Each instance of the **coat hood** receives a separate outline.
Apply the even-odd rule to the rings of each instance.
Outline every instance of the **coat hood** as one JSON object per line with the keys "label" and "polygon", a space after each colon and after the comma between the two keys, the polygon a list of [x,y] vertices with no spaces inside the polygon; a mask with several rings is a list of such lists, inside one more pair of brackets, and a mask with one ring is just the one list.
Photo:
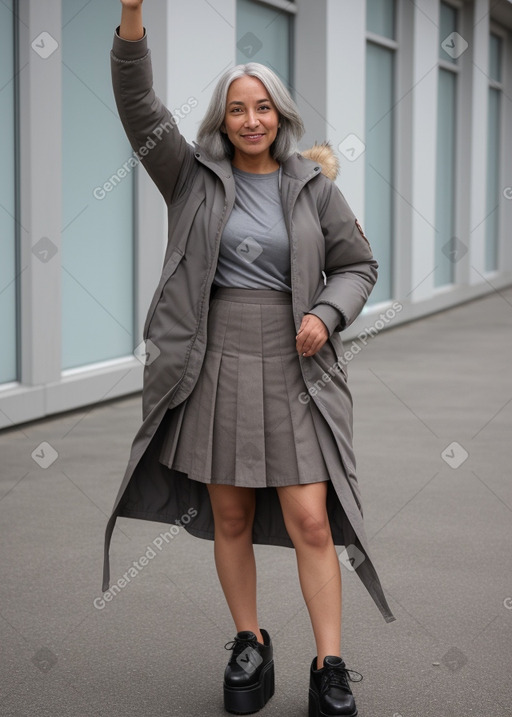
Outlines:
{"label": "coat hood", "polygon": [[312,147],[301,152],[303,157],[310,159],[320,165],[325,176],[334,181],[339,173],[339,161],[329,141],[324,142],[319,144],[315,143]]}

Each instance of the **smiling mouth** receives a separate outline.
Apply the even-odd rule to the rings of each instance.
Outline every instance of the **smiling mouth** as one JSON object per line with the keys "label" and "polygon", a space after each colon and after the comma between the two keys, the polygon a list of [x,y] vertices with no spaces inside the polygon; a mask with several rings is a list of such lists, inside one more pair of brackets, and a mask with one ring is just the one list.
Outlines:
{"label": "smiling mouth", "polygon": [[250,139],[257,139],[264,136],[264,134],[262,133],[256,133],[254,134],[250,134],[242,135],[243,138]]}

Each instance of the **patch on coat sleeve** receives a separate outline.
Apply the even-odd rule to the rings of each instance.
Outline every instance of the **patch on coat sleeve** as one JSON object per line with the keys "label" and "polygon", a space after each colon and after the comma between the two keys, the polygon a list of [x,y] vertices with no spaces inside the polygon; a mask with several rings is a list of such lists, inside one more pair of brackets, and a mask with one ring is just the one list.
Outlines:
{"label": "patch on coat sleeve", "polygon": [[371,247],[367,238],[364,233],[363,229],[360,223],[357,219],[355,219],[355,223],[357,228],[361,235],[367,243],[371,250]]}

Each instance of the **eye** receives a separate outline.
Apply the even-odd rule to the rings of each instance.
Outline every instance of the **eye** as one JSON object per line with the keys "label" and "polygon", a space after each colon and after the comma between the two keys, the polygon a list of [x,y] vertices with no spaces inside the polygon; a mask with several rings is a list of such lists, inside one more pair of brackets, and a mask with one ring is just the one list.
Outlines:
{"label": "eye", "polygon": [[262,110],[269,110],[272,108],[268,105],[261,105],[259,109]]}

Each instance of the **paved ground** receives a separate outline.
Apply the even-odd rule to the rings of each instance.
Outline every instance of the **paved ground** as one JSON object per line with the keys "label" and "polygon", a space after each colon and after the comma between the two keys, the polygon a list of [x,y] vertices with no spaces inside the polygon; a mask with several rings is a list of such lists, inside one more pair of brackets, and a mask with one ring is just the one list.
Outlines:
{"label": "paved ground", "polygon": [[[355,575],[344,569],[344,655],[348,665],[364,673],[364,681],[354,687],[361,717],[505,717],[512,714],[512,371],[512,289],[429,318],[384,332],[359,353],[348,368],[355,402],[355,430],[359,477],[365,501],[365,519],[373,554],[397,621],[386,625]],[[140,421],[140,396],[136,396],[1,432],[0,518],[2,529],[2,576],[0,582],[0,641],[2,646],[0,714],[6,717],[145,717],[222,715],[221,677],[228,654],[222,647],[234,632],[213,568],[212,544],[180,533],[102,610],[93,605],[100,592],[103,530],[126,463],[129,446]],[[257,547],[262,625],[270,631],[275,641],[277,693],[261,715],[306,717],[308,668],[315,649],[298,587],[293,550]],[[113,575],[119,577],[167,526],[122,519],[113,539]],[[45,469],[30,456],[45,440],[59,453],[56,461]]]}

